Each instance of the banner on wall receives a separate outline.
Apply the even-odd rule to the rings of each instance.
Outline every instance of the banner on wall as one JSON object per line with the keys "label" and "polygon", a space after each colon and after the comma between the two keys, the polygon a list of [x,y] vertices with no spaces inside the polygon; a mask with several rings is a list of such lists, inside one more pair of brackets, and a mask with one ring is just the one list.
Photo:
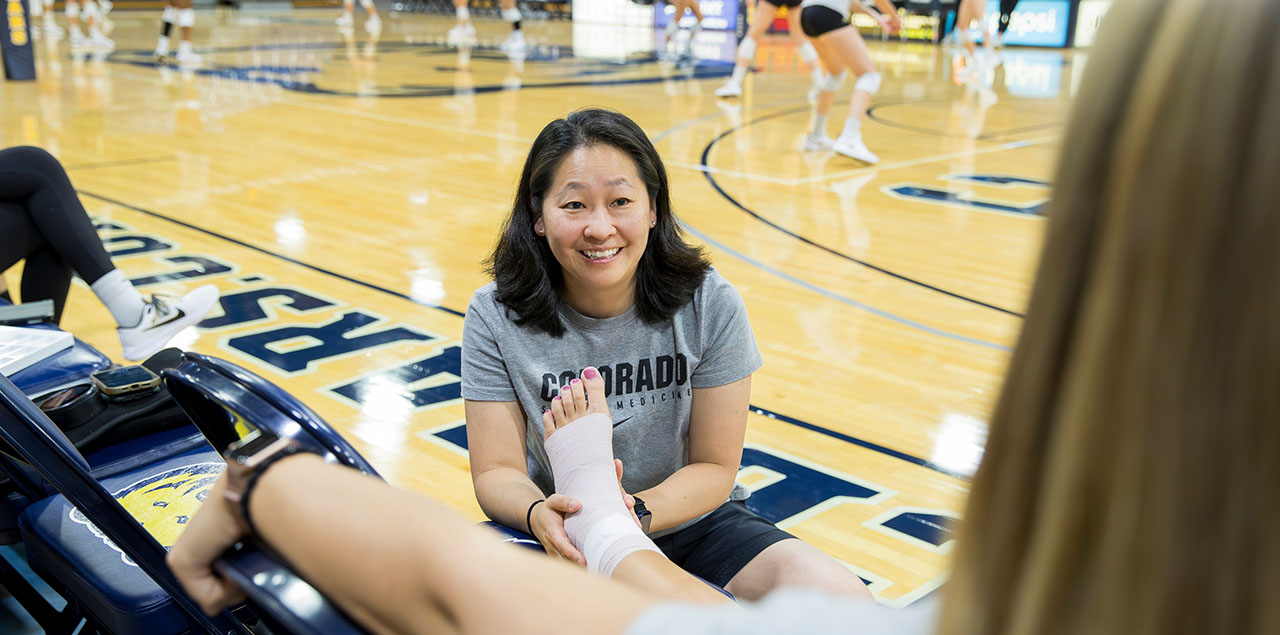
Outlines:
{"label": "banner on wall", "polygon": [[[699,0],[699,7],[703,14],[702,28],[706,30],[721,31],[732,31],[745,34],[746,17],[742,10],[742,3],[738,0]],[[654,25],[660,30],[673,20],[674,7],[664,3],[658,3],[655,8]],[[680,25],[691,28],[696,21],[691,12],[686,11]]]}
{"label": "banner on wall", "polygon": [[[1021,0],[1012,14],[1009,26],[1003,38],[1006,45],[1022,46],[1065,47],[1067,43],[1068,29],[1071,6],[1069,0]],[[998,30],[1000,14],[1000,0],[987,0],[986,14],[989,31],[994,35]]]}
{"label": "banner on wall", "polygon": [[2,33],[3,40],[0,46],[0,55],[3,59],[6,80],[34,80],[36,77],[34,61],[34,52],[31,42],[27,7],[24,0],[2,0],[5,4],[4,19]]}

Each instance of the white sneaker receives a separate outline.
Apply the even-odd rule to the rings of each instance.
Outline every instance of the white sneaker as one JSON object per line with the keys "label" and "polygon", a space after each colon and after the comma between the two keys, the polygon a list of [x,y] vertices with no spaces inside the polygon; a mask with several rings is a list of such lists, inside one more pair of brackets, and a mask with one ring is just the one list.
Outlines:
{"label": "white sneaker", "polygon": [[454,45],[462,43],[474,42],[476,34],[474,26],[469,22],[462,24],[457,24],[448,31],[447,38],[447,43]]}
{"label": "white sneaker", "polygon": [[516,52],[525,50],[527,46],[523,32],[522,30],[511,31],[510,35],[502,42],[500,49],[507,52]]}
{"label": "white sneaker", "polygon": [[204,285],[179,298],[154,293],[151,301],[146,303],[140,323],[132,327],[122,327],[117,329],[123,348],[123,356],[129,360],[144,360],[163,348],[178,332],[201,321],[217,301],[219,293],[214,285]]}
{"label": "white sneaker", "polygon": [[194,66],[199,65],[202,61],[202,56],[191,51],[179,50],[177,54],[174,57],[174,61],[181,66]]}
{"label": "white sneaker", "polygon": [[335,20],[336,25],[340,27],[349,27],[353,25],[353,17],[351,13],[345,13],[341,16]]}
{"label": "white sneaker", "polygon": [[860,135],[848,135],[842,134],[834,143],[831,149],[840,154],[851,158],[871,164],[876,164],[879,160],[878,156],[871,152],[865,145]]}
{"label": "white sneaker", "polygon": [[70,46],[74,48],[80,48],[88,46],[90,41],[82,32],[72,31],[70,39]]}
{"label": "white sneaker", "polygon": [[716,97],[722,97],[726,98],[731,97],[738,97],[742,95],[742,85],[731,80],[720,87],[714,93]]}
{"label": "white sneaker", "polygon": [[115,49],[115,42],[101,33],[88,38],[87,43],[88,47],[99,49]]}
{"label": "white sneaker", "polygon": [[367,33],[375,35],[380,33],[382,27],[382,23],[379,16],[375,15],[367,19],[364,24],[364,29]]}
{"label": "white sneaker", "polygon": [[803,148],[804,152],[819,152],[832,150],[835,142],[833,139],[825,135],[819,135],[811,133],[805,137]]}

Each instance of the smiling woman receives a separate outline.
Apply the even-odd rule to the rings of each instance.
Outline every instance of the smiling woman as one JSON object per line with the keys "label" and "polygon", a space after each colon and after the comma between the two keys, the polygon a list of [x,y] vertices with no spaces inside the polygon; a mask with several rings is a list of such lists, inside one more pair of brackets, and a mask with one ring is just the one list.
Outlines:
{"label": "smiling woman", "polygon": [[860,580],[836,561],[745,509],[748,490],[734,482],[742,455],[751,376],[762,364],[741,297],[710,265],[700,250],[686,243],[673,212],[665,167],[649,139],[633,121],[614,111],[587,108],[546,125],[530,149],[510,215],[488,264],[495,281],[474,294],[465,318],[462,373],[472,477],[478,503],[491,519],[534,535],[551,556],[587,565],[589,557],[569,542],[564,522],[581,508],[580,501],[556,493],[542,433],[544,411],[561,406],[561,395],[582,395],[581,368],[597,368],[613,423],[613,447],[623,491],[634,493],[637,521],[674,563],[748,600],[779,586],[800,584],[848,594],[867,593]]}

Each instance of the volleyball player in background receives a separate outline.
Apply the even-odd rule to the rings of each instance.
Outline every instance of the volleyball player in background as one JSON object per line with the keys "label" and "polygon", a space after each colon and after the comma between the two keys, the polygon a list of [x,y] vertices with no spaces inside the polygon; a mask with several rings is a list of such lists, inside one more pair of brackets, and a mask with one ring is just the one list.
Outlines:
{"label": "volleyball player in background", "polygon": [[767,32],[782,7],[787,8],[788,33],[795,42],[797,50],[802,60],[809,68],[812,78],[813,87],[810,93],[815,99],[824,75],[816,51],[803,35],[800,25],[800,10],[801,0],[758,0],[754,17],[746,35],[739,44],[735,65],[731,78],[715,92],[715,96],[728,98],[741,96],[744,80],[755,59],[758,42]]}
{"label": "volleyball player in background", "polygon": [[[70,43],[73,48],[90,48],[111,49],[115,48],[115,43],[105,35],[101,28],[100,20],[101,14],[98,3],[94,0],[67,0],[64,9],[68,22],[68,30],[70,34]],[[82,17],[88,32],[87,38],[80,26]]]}
{"label": "volleyball player in background", "polygon": [[[838,153],[870,164],[876,164],[880,159],[865,146],[860,125],[872,98],[880,89],[882,78],[866,44],[856,28],[849,23],[851,6],[866,10],[860,2],[847,0],[803,0],[800,25],[818,53],[827,74],[814,105],[813,127],[803,144],[804,151],[833,150]],[[833,140],[826,133],[828,116],[837,91],[850,71],[856,76],[848,114],[839,137]],[[890,0],[874,0],[882,15],[872,14],[887,34],[894,35],[901,29],[901,22]]]}
{"label": "volleyball player in background", "polygon": [[702,29],[703,14],[697,0],[670,0],[669,4],[673,7],[671,20],[664,29],[664,40],[661,53],[666,54],[674,36],[679,30],[679,24],[687,9],[692,13],[696,21],[691,31],[682,55],[688,56],[692,54],[692,47],[695,40]]}
{"label": "volleyball player in background", "polygon": [[[371,34],[376,35],[380,33],[382,24],[377,8],[373,0],[360,0],[360,4],[365,10],[368,16],[364,24],[365,31]],[[336,23],[340,29],[349,29],[353,27],[354,23],[354,8],[355,0],[343,0],[343,15],[336,19]]]}
{"label": "volleyball player in background", "polygon": [[1019,1],[1020,0],[1000,0],[1000,17],[998,23],[998,33],[994,42],[996,46],[1002,46],[1005,34],[1010,25],[1012,15]]}
{"label": "volleyball player in background", "polygon": [[201,63],[201,57],[192,50],[191,32],[195,22],[195,13],[192,5],[194,0],[167,0],[162,15],[162,27],[161,34],[158,38],[154,56],[159,64],[168,60],[170,56],[170,38],[173,26],[176,24],[179,28],[180,39],[177,53],[173,58],[179,65],[193,65]]}
{"label": "volleyball player in background", "polygon": [[41,29],[32,28],[32,35],[42,35],[47,38],[55,40],[61,38],[65,32],[56,22],[54,16],[54,4],[53,0],[31,0],[30,13],[32,18],[38,18],[43,16],[42,25]]}
{"label": "volleyball player in background", "polygon": [[[501,13],[503,20],[511,24],[511,32],[499,47],[507,53],[517,52],[524,52],[527,46],[522,27],[524,17],[516,5],[516,0],[500,0]],[[450,44],[456,45],[470,43],[474,43],[476,34],[468,6],[468,0],[454,0],[454,4],[457,22],[453,28],[448,32],[447,39]]]}

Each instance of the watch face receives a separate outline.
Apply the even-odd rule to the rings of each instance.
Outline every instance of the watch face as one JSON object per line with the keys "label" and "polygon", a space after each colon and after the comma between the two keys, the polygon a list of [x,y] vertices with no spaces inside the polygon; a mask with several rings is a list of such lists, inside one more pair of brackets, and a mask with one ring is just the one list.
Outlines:
{"label": "watch face", "polygon": [[260,429],[255,429],[239,441],[233,444],[228,449],[230,454],[238,456],[252,456],[258,453],[277,440],[276,436],[265,432]]}

